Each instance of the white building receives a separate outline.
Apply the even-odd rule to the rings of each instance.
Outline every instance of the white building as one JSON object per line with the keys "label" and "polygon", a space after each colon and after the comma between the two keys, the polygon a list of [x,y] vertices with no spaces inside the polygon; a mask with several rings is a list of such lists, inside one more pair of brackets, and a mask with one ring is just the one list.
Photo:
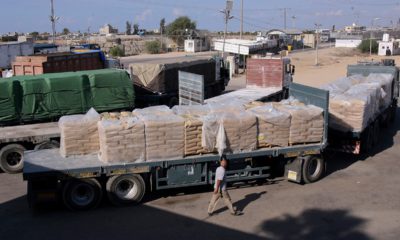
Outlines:
{"label": "white building", "polygon": [[336,39],[335,46],[336,47],[352,48],[356,48],[360,45],[362,41],[361,39],[350,38],[347,38],[343,39]]}
{"label": "white building", "polygon": [[366,27],[364,26],[360,26],[354,23],[350,26],[345,26],[345,32],[350,34],[353,33],[360,33],[366,31]]}
{"label": "white building", "polygon": [[392,39],[389,38],[389,34],[385,33],[383,36],[383,37],[382,41],[378,41],[379,45],[378,51],[378,55],[383,56],[385,56],[388,49],[390,50],[390,54],[393,55],[399,55],[400,53],[400,48],[399,43],[400,45],[400,40],[398,39],[396,40],[392,38]]}
{"label": "white building", "polygon": [[102,35],[117,34],[118,34],[118,29],[114,28],[109,24],[104,25],[102,28],[99,29],[99,34]]}
{"label": "white building", "polygon": [[208,51],[210,48],[208,41],[205,41],[205,39],[186,39],[184,42],[184,51],[186,52],[193,53],[197,52]]}

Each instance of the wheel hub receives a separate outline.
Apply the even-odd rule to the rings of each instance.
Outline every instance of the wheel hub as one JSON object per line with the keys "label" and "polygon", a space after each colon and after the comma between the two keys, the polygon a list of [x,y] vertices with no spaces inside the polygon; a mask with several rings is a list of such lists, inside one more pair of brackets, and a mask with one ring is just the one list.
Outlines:
{"label": "wheel hub", "polygon": [[132,199],[137,195],[138,191],[138,186],[132,181],[128,180],[124,179],[126,180],[121,180],[117,185],[115,194],[121,199],[128,200]]}
{"label": "wheel hub", "polygon": [[15,166],[19,164],[21,162],[22,156],[20,153],[16,152],[12,152],[8,154],[7,154],[6,158],[7,164],[9,164],[11,166]]}
{"label": "wheel hub", "polygon": [[79,206],[85,206],[89,204],[93,201],[94,197],[95,194],[93,189],[87,185],[85,184],[79,184],[75,186],[71,192],[71,199],[74,203],[75,204]]}

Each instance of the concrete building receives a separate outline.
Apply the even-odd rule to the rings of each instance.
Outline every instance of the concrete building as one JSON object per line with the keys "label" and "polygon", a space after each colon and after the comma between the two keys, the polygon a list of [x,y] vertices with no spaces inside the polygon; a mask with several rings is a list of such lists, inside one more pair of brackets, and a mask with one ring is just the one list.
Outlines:
{"label": "concrete building", "polygon": [[193,53],[198,52],[207,51],[210,49],[210,45],[208,41],[205,41],[205,39],[186,39],[184,42],[184,51],[186,52]]}
{"label": "concrete building", "polygon": [[117,34],[118,34],[118,29],[117,29],[113,27],[109,24],[104,25],[102,28],[99,29],[99,34],[102,35]]}
{"label": "concrete building", "polygon": [[11,62],[14,61],[15,57],[18,56],[23,56],[32,55],[34,52],[33,44],[34,43],[25,41],[23,42],[10,42],[0,43],[0,68],[5,69],[11,68]]}
{"label": "concrete building", "polygon": [[316,44],[316,35],[313,33],[304,33],[302,34],[294,37],[294,39],[295,41],[300,42],[305,46],[303,47],[315,48]]}
{"label": "concrete building", "polygon": [[335,46],[336,47],[352,48],[356,48],[361,44],[362,40],[363,39],[350,38],[347,38],[343,39],[336,39]]}
{"label": "concrete building", "polygon": [[197,52],[206,51],[210,50],[211,45],[210,34],[208,31],[204,30],[190,30],[190,32],[188,32],[187,38],[184,42],[184,51],[192,53]]}
{"label": "concrete building", "polygon": [[386,54],[387,49],[389,49],[392,56],[393,55],[399,55],[400,53],[400,48],[399,43],[400,45],[400,41],[399,39],[395,40],[394,38],[390,39],[389,34],[385,33],[383,36],[382,41],[378,41],[379,45],[378,51],[378,55],[383,56],[387,55]]}
{"label": "concrete building", "polygon": [[345,29],[344,29],[346,33],[351,34],[357,33],[361,33],[366,31],[366,27],[364,26],[360,26],[355,23],[353,23],[353,24],[349,26],[345,26]]}

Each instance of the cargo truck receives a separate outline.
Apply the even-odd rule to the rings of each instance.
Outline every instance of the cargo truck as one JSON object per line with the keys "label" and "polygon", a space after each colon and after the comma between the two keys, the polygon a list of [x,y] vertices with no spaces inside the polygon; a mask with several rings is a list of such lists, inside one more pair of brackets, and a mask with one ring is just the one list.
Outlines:
{"label": "cargo truck", "polygon": [[381,62],[362,62],[353,65],[349,65],[347,69],[347,76],[361,75],[366,76],[372,73],[390,74],[393,78],[392,83],[391,92],[385,94],[390,94],[390,105],[383,109],[381,109],[379,113],[370,118],[365,128],[360,131],[339,131],[331,127],[329,129],[329,150],[334,151],[356,154],[366,154],[370,153],[379,141],[379,137],[381,128],[386,127],[395,120],[395,117],[398,105],[399,91],[399,69],[395,65],[394,60],[386,59]]}
{"label": "cargo truck", "polygon": [[205,56],[183,56],[185,57],[150,59],[144,59],[134,63],[129,64],[128,70],[132,78],[137,95],[136,104],[137,107],[146,107],[156,105],[166,105],[171,107],[179,103],[178,95],[179,89],[178,72],[183,71],[196,74],[203,75],[204,79],[204,87],[205,99],[210,98],[221,94],[224,90],[229,81],[228,74],[223,60],[219,58],[212,58]]}
{"label": "cargo truck", "polygon": [[134,109],[134,90],[128,74],[123,70],[106,69],[100,70],[39,75],[35,76],[21,76],[0,80],[0,131],[0,168],[7,173],[17,173],[23,170],[23,151],[28,150],[58,147],[60,133],[57,122],[58,118],[64,115],[79,114],[85,113],[92,107],[100,112],[109,111],[130,110]]}
{"label": "cargo truck", "polygon": [[[106,197],[115,205],[138,204],[146,193],[166,189],[209,185],[213,184],[215,171],[220,157],[218,154],[208,154],[185,157],[183,158],[135,163],[104,163],[99,160],[97,154],[77,156],[72,156],[67,159],[60,156],[58,148],[25,152],[25,163],[23,177],[28,183],[28,201],[31,206],[35,206],[40,203],[61,199],[67,208],[78,210],[82,210],[95,207]],[[289,181],[310,183],[318,180],[324,175],[325,165],[322,153],[327,145],[329,93],[327,91],[292,83],[289,87],[289,96],[293,97],[306,104],[312,104],[319,107],[323,110],[323,116],[324,128],[322,141],[318,143],[301,144],[284,147],[273,147],[237,153],[227,154],[230,163],[227,173],[227,182],[262,180],[272,177],[272,173],[276,168],[281,170]],[[267,101],[269,96],[276,96],[277,92],[282,95],[282,91],[276,90],[265,94],[263,98]]]}

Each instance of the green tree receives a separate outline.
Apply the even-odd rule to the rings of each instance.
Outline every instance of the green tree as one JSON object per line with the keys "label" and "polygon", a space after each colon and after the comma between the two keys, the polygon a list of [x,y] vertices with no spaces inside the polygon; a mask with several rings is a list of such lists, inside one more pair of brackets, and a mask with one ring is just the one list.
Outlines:
{"label": "green tree", "polygon": [[156,54],[160,52],[161,45],[159,41],[155,40],[156,41],[147,41],[145,44],[146,51],[151,54]]}
{"label": "green tree", "polygon": [[195,30],[196,28],[196,22],[191,20],[190,18],[186,16],[182,16],[177,18],[165,28],[168,35],[169,36],[179,45],[183,45],[184,40],[187,33],[186,30]]}
{"label": "green tree", "polygon": [[139,24],[135,23],[133,26],[133,32],[134,30],[133,34],[138,34],[139,32]]}
{"label": "green tree", "polygon": [[121,57],[125,55],[124,51],[121,47],[117,46],[115,46],[111,48],[109,53],[114,57]]}
{"label": "green tree", "polygon": [[130,22],[128,21],[126,21],[126,35],[131,35],[132,31],[132,26]]}
{"label": "green tree", "polygon": [[[364,39],[366,40],[362,40],[362,41],[358,46],[357,48],[363,53],[369,53],[370,51],[370,40],[368,39]],[[379,44],[378,43],[375,39],[372,39],[371,44],[371,49],[374,54],[378,53]]]}
{"label": "green tree", "polygon": [[160,21],[160,30],[159,28],[160,32],[160,33],[165,34],[166,27],[165,26],[165,22],[166,24],[165,18],[162,18]]}
{"label": "green tree", "polygon": [[35,31],[33,32],[30,33],[30,34],[32,37],[36,39],[39,35],[39,32]]}
{"label": "green tree", "polygon": [[63,36],[64,35],[68,35],[70,32],[71,31],[67,28],[64,28],[62,31]]}

